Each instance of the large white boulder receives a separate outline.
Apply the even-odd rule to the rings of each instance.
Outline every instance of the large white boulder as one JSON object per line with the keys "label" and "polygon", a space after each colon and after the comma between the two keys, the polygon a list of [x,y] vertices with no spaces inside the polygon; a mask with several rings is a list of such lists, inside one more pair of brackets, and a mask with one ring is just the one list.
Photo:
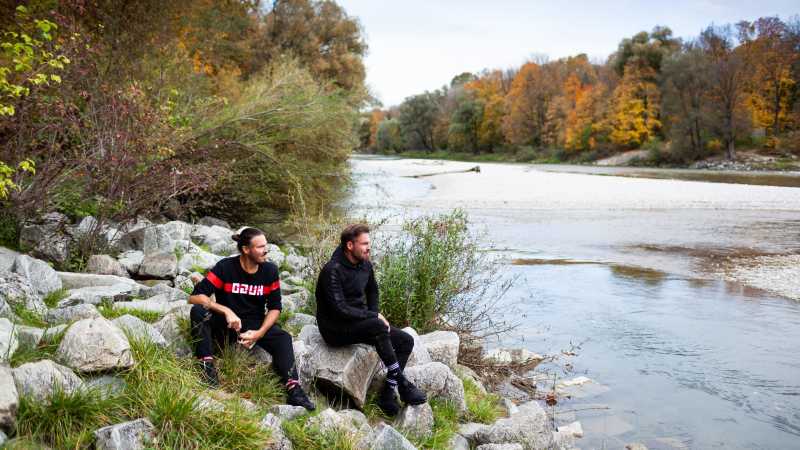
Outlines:
{"label": "large white boulder", "polygon": [[391,426],[380,422],[366,440],[368,450],[416,450],[415,446],[399,432]]}
{"label": "large white boulder", "polygon": [[58,389],[67,394],[71,394],[84,385],[81,379],[69,368],[56,363],[50,360],[42,360],[34,362],[27,363],[13,369],[13,374],[15,385],[20,396],[29,396],[42,402],[52,396],[54,389]]}
{"label": "large white boulder", "polygon": [[118,248],[123,251],[134,250],[138,250],[143,251],[145,255],[153,253],[171,253],[174,249],[174,242],[163,227],[151,225],[136,229],[126,233],[121,236],[117,244]]}
{"label": "large white boulder", "polygon": [[96,439],[95,450],[141,450],[149,447],[155,436],[155,427],[145,418],[141,418],[136,420],[108,426],[98,429],[94,433]]}
{"label": "large white boulder", "polygon": [[453,372],[449,367],[439,362],[433,362],[406,368],[404,372],[406,378],[427,394],[429,398],[438,398],[450,402],[455,405],[459,412],[466,412],[466,404],[463,383]]}
{"label": "large white boulder", "polygon": [[181,326],[181,317],[176,311],[167,314],[152,326],[165,338],[168,347],[172,349],[174,353],[180,356],[187,356],[192,354],[192,349],[183,333]]}
{"label": "large white boulder", "polygon": [[5,429],[10,430],[14,429],[19,399],[17,389],[14,381],[12,369],[4,365],[0,365],[0,429]]}
{"label": "large white boulder", "polygon": [[487,427],[478,430],[475,434],[476,441],[479,445],[488,444],[519,444],[528,449],[539,449],[552,448],[554,444],[553,432],[544,409],[534,400],[519,406],[519,412],[507,418],[500,419]]}
{"label": "large white boulder", "polygon": [[139,250],[130,250],[122,253],[118,256],[117,260],[119,263],[130,275],[137,274],[142,263],[144,258],[144,252]]}
{"label": "large white boulder", "polygon": [[404,431],[407,435],[411,435],[423,439],[429,438],[432,434],[434,423],[434,418],[431,406],[427,402],[420,405],[405,405],[400,411],[394,421],[393,426],[399,430]]}
{"label": "large white boulder", "polygon": [[47,262],[25,255],[19,255],[15,260],[12,269],[12,271],[25,277],[38,294],[45,295],[53,291],[61,289],[62,283],[56,271]]}
{"label": "large white boulder", "polygon": [[70,306],[81,304],[90,304],[97,305],[101,303],[105,300],[114,301],[123,301],[133,296],[136,289],[133,285],[126,283],[120,283],[109,286],[94,286],[75,289],[70,289],[66,297],[57,303],[59,307]]}
{"label": "large white boulder", "polygon": [[178,262],[175,254],[171,251],[168,252],[159,251],[148,253],[146,252],[138,273],[140,276],[148,278],[167,279],[175,278],[178,270]]}
{"label": "large white boulder", "polygon": [[96,255],[92,255],[87,262],[86,272],[95,274],[110,275],[114,275],[122,277],[129,277],[129,273],[125,266],[118,260],[109,255],[101,254]]}
{"label": "large white boulder", "polygon": [[19,345],[18,331],[16,325],[7,319],[5,318],[0,318],[0,363],[10,360]]}
{"label": "large white boulder", "polygon": [[66,332],[56,353],[64,363],[76,370],[83,372],[92,372],[128,368],[135,364],[128,340],[124,333],[109,320],[99,317],[100,318],[83,319],[73,324]]}
{"label": "large white boulder", "polygon": [[431,359],[445,364],[452,369],[456,367],[460,341],[458,334],[451,331],[434,331],[420,336],[420,340],[426,347]]}
{"label": "large white boulder", "polygon": [[23,308],[41,315],[46,312],[47,308],[40,295],[33,287],[28,279],[24,276],[17,273],[7,272],[0,272],[0,299],[10,307]]}
{"label": "large white boulder", "polygon": [[0,271],[11,271],[13,266],[16,259],[20,254],[19,252],[3,247],[0,247]]}
{"label": "large white boulder", "polygon": [[95,306],[91,304],[77,304],[79,305],[68,306],[50,309],[45,316],[46,322],[50,324],[62,324],[70,322],[74,320],[101,317],[101,315]]}
{"label": "large white boulder", "polygon": [[158,346],[166,346],[167,344],[165,338],[150,324],[134,316],[127,314],[124,315],[112,320],[115,325],[122,330],[128,333],[128,335],[136,339],[146,340]]}
{"label": "large white boulder", "polygon": [[412,336],[414,340],[414,346],[407,362],[406,367],[411,367],[416,365],[425,364],[433,361],[426,346],[422,341],[419,334],[411,327],[406,327],[401,330]]}
{"label": "large white boulder", "polygon": [[106,275],[82,273],[64,272],[57,272],[61,280],[65,289],[75,289],[87,287],[106,286],[112,286],[118,284],[126,284],[130,286],[134,295],[138,294],[141,285],[132,279],[113,275]]}

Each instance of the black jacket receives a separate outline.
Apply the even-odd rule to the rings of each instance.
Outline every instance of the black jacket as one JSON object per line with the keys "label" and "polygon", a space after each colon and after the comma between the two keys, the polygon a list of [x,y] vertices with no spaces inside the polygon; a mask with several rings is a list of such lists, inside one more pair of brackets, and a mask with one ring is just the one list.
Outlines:
{"label": "black jacket", "polygon": [[378,288],[375,280],[373,266],[368,260],[354,264],[347,259],[340,245],[334,252],[330,260],[321,271],[316,285],[317,318],[320,329],[340,328],[341,324],[354,321],[377,317],[379,309]]}

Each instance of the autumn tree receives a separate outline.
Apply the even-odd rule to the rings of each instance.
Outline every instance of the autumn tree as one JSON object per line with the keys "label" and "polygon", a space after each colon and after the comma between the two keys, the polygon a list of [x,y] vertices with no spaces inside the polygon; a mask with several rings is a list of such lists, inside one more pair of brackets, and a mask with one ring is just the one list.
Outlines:
{"label": "autumn tree", "polygon": [[473,91],[467,90],[460,95],[456,108],[452,115],[448,132],[448,148],[457,151],[466,151],[478,154],[481,143],[480,139],[483,120],[483,116],[485,109],[483,103],[478,99]]}
{"label": "autumn tree", "polygon": [[503,144],[504,140],[502,124],[505,113],[505,93],[503,89],[503,75],[501,71],[496,70],[487,72],[478,78],[464,85],[465,90],[470,91],[478,103],[473,103],[472,106],[480,105],[483,109],[479,115],[480,121],[477,131],[478,145],[490,152],[495,148]]}
{"label": "autumn tree", "polygon": [[505,100],[507,113],[504,118],[503,129],[508,141],[517,145],[529,145],[540,146],[545,144],[545,136],[548,108],[558,89],[547,69],[537,63],[529,62],[521,67],[515,76]]}
{"label": "autumn tree", "polygon": [[412,148],[421,148],[432,152],[435,148],[434,133],[434,129],[438,116],[439,94],[428,92],[424,93],[406,98],[404,102],[400,105],[399,123],[403,131],[406,143]]}

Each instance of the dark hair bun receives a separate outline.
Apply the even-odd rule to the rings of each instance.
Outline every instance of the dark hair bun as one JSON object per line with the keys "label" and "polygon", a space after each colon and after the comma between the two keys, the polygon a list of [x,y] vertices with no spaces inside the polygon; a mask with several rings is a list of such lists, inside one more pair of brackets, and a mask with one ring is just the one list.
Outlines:
{"label": "dark hair bun", "polygon": [[232,239],[236,242],[240,242],[240,234],[233,234],[232,237]]}

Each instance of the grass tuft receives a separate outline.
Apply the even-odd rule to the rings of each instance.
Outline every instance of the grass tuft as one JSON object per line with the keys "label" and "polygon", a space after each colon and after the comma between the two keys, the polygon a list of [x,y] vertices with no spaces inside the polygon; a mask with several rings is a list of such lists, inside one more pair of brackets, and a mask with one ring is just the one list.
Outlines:
{"label": "grass tuft", "polygon": [[12,367],[16,367],[29,362],[33,362],[45,359],[56,360],[56,352],[68,328],[66,328],[60,332],[50,335],[45,335],[35,347],[31,346],[27,343],[21,343],[9,361]]}
{"label": "grass tuft", "polygon": [[217,361],[217,367],[221,375],[221,385],[224,390],[230,392],[237,392],[242,397],[265,409],[272,405],[285,402],[285,391],[278,378],[271,369],[262,364],[256,363],[250,356],[248,352],[237,345],[233,345],[225,347]]}
{"label": "grass tuft", "polygon": [[481,392],[477,386],[472,380],[465,378],[463,381],[467,406],[466,420],[470,422],[475,422],[487,424],[491,424],[503,415],[504,410],[500,403],[500,398],[494,394]]}
{"label": "grass tuft", "polygon": [[357,443],[353,441],[353,438],[341,432],[331,432],[323,433],[317,426],[308,426],[308,420],[316,414],[299,417],[283,423],[283,429],[286,435],[292,442],[294,448],[313,450],[354,450]]}
{"label": "grass tuft", "polygon": [[67,289],[62,288],[54,291],[49,292],[43,299],[44,303],[46,304],[48,308],[54,308],[57,306],[58,302],[66,298],[69,294]]}
{"label": "grass tuft", "polygon": [[104,301],[99,304],[97,308],[101,315],[107,319],[112,320],[127,314],[138,318],[146,322],[151,323],[156,322],[162,318],[164,314],[159,312],[149,311],[145,311],[127,308],[114,308],[114,302],[110,301]]}
{"label": "grass tuft", "polygon": [[13,303],[8,302],[13,313],[19,319],[15,321],[17,324],[41,328],[46,327],[47,323],[39,313],[26,309],[23,302]]}

